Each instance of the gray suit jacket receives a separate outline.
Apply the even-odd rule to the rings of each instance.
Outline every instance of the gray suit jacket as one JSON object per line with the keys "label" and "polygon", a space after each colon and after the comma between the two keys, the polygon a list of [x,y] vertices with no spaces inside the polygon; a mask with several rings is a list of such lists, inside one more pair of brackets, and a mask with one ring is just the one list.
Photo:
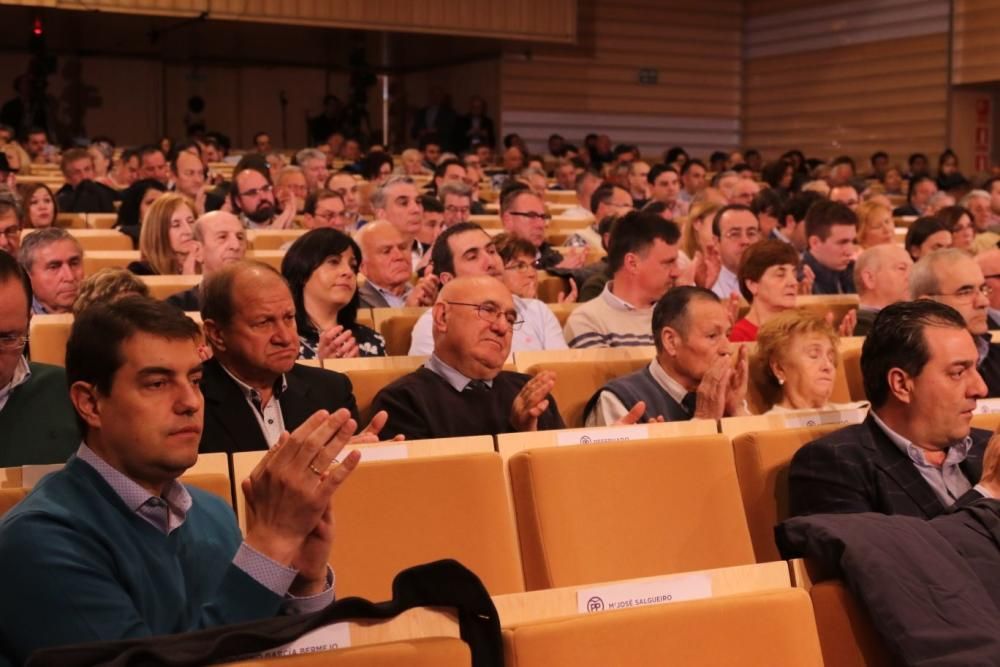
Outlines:
{"label": "gray suit jacket", "polygon": [[383,308],[390,307],[383,296],[367,281],[359,287],[358,292],[360,300],[360,307],[365,308]]}

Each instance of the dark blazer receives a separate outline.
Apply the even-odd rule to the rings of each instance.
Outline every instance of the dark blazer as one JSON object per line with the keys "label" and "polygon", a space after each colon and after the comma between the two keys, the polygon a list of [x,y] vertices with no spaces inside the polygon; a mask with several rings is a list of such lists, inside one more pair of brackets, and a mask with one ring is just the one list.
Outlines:
{"label": "dark blazer", "polygon": [[988,315],[988,329],[992,331],[992,330],[996,330],[1000,329],[1000,322],[999,322],[991,316]]}
{"label": "dark blazer", "polygon": [[856,312],[857,316],[857,322],[853,334],[855,336],[867,336],[871,329],[877,316],[879,311],[863,307],[859,307]]}
{"label": "dark blazer", "polygon": [[358,287],[358,291],[361,307],[370,308],[381,308],[390,307],[383,296],[367,281]]}
{"label": "dark blazer", "polygon": [[[789,508],[791,516],[825,513],[853,513],[870,512],[928,518],[942,514],[947,510],[907,456],[895,446],[870,415],[862,424],[849,426],[807,444],[798,450],[792,460],[789,478]],[[984,452],[991,433],[980,429],[971,429],[973,443],[966,460],[959,466],[972,485],[977,484],[982,474]],[[956,501],[955,506],[964,505],[982,497],[977,491],[971,490]]]}
{"label": "dark blazer", "polygon": [[[255,416],[240,389],[215,359],[205,362],[201,387],[205,400],[205,420],[200,449],[202,453],[268,450],[268,446]],[[291,432],[305,421],[317,410],[324,409],[331,411],[347,407],[354,419],[358,419],[357,408],[350,381],[347,376],[336,372],[295,364],[292,370],[285,374],[288,386],[279,399],[286,431]]]}
{"label": "dark blazer", "polygon": [[171,295],[166,298],[166,301],[178,307],[187,312],[196,312],[200,311],[200,284],[185,290]]}
{"label": "dark blazer", "polygon": [[988,354],[978,366],[977,369],[982,377],[987,386],[987,396],[990,398],[1000,397],[1000,344],[990,342]]}

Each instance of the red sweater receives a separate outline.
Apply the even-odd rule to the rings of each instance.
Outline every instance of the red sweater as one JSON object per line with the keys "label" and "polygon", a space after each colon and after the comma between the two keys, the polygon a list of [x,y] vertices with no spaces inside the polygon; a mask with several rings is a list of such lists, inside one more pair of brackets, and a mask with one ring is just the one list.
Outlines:
{"label": "red sweater", "polygon": [[756,340],[759,327],[751,322],[746,318],[744,318],[735,323],[731,331],[730,338],[730,342],[752,342]]}

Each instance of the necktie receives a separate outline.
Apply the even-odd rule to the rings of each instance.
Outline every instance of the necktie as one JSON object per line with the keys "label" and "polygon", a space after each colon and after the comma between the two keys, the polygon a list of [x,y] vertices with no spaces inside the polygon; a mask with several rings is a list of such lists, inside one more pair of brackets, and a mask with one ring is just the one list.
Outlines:
{"label": "necktie", "polygon": [[463,390],[463,392],[476,393],[484,393],[489,391],[489,386],[482,380],[476,379],[470,381]]}
{"label": "necktie", "polygon": [[681,401],[682,406],[689,415],[693,416],[695,412],[696,408],[697,396],[695,392],[688,392]]}

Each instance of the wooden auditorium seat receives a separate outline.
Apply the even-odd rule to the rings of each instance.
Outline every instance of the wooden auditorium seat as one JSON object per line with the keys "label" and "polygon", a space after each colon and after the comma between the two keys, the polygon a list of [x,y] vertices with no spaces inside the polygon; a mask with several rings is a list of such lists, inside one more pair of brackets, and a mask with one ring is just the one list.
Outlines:
{"label": "wooden auditorium seat", "polygon": [[273,267],[277,271],[281,272],[281,264],[285,254],[284,251],[273,249],[264,249],[262,250],[248,250],[245,258],[267,264]]}
{"label": "wooden auditorium seat", "polygon": [[140,255],[139,251],[133,250],[115,250],[113,251],[88,251],[84,253],[83,263],[84,275],[89,276],[104,268],[126,268],[132,262],[140,261]]}
{"label": "wooden auditorium seat", "polygon": [[504,631],[505,663],[508,667],[547,667],[551,665],[572,665],[576,667],[603,667],[607,665],[681,665],[685,667],[715,667],[721,665],[739,665],[743,667],[771,667],[775,665],[802,667],[820,667],[824,664],[808,594],[800,590],[788,589],[596,613],[565,619],[525,624]]}
{"label": "wooden auditorium seat", "polygon": [[293,242],[310,230],[304,229],[266,229],[264,230],[248,230],[248,248],[257,251],[280,251],[285,244]]}
{"label": "wooden auditorium seat", "polygon": [[815,571],[808,561],[797,559],[789,563],[794,585],[808,592],[811,600],[824,662],[827,667],[893,667],[899,663],[894,661],[885,644],[872,625],[871,616],[839,579],[829,578],[828,574]]}
{"label": "wooden auditorium seat", "polygon": [[364,358],[355,360],[337,359],[324,360],[323,365],[325,369],[346,373],[351,381],[356,402],[363,424],[366,424],[370,416],[370,408],[375,395],[383,388],[397,379],[419,368],[428,358],[423,356],[399,356],[393,357]]}
{"label": "wooden auditorium seat", "polygon": [[[362,463],[334,496],[333,504],[337,523],[337,537],[330,561],[337,574],[337,596],[359,595],[374,600],[389,599],[394,575],[405,568],[443,558],[454,558],[478,575],[491,594],[518,592],[524,589],[513,519],[511,514],[500,456],[493,452],[382,461]],[[264,452],[234,454],[234,473],[237,480],[246,478]],[[247,516],[242,493],[238,491],[239,516],[252,526],[253,517]],[[413,452],[419,448],[419,440],[409,444]]]}
{"label": "wooden auditorium seat", "polygon": [[838,377],[842,374],[846,382],[849,394],[851,400],[856,401],[867,400],[864,385],[860,362],[862,349],[859,347],[853,347],[841,350],[840,368],[838,368]]}
{"label": "wooden auditorium seat", "polygon": [[405,307],[403,308],[372,308],[372,314],[374,327],[384,337],[386,344],[386,354],[394,356],[407,355],[410,348],[413,326],[427,308],[417,307]]}
{"label": "wooden auditorium seat", "polygon": [[744,433],[733,438],[732,446],[742,503],[757,563],[780,560],[780,556],[774,542],[774,525],[788,517],[788,472],[792,457],[798,449],[807,443],[843,427],[838,424],[806,428],[768,430]]}
{"label": "wooden auditorium seat", "polygon": [[[649,364],[651,358],[643,358],[639,356],[625,357],[608,354],[605,360],[579,361],[541,361],[534,364],[527,369],[528,374],[535,375],[546,370],[555,372],[557,382],[551,393],[567,428],[583,426],[585,407],[591,396],[607,382],[640,369]],[[612,350],[600,350],[609,354]],[[518,363],[518,355],[515,355],[515,363]]]}
{"label": "wooden auditorium seat", "polygon": [[537,298],[547,304],[553,304],[558,303],[559,296],[563,294],[568,288],[568,283],[561,277],[545,273],[539,273],[538,279]]}
{"label": "wooden auditorium seat", "polygon": [[150,289],[150,295],[154,298],[163,300],[172,295],[187,290],[200,284],[202,277],[201,275],[153,275],[149,276],[139,276],[140,280]]}
{"label": "wooden auditorium seat", "polygon": [[0,488],[0,519],[28,494],[28,490],[23,488],[18,487],[16,488]]}
{"label": "wooden auditorium seat", "polygon": [[560,327],[564,327],[569,316],[579,304],[575,301],[570,303],[548,303],[546,304],[556,317],[559,322]]}
{"label": "wooden auditorium seat", "polygon": [[118,214],[116,213],[90,213],[86,215],[86,224],[88,228],[95,229],[112,229],[117,222]]}
{"label": "wooden auditorium seat", "polygon": [[73,320],[73,314],[44,314],[32,316],[29,329],[30,347],[30,357],[32,361],[61,366],[65,365],[66,346]]}
{"label": "wooden auditorium seat", "polygon": [[754,563],[753,549],[743,510],[730,442],[723,436],[718,435],[525,450],[508,461],[526,584],[528,590]]}
{"label": "wooden auditorium seat", "polygon": [[87,227],[86,218],[86,214],[80,213],[60,213],[56,215],[55,225],[62,228],[83,229]]}
{"label": "wooden auditorium seat", "polygon": [[[71,228],[67,231],[78,241],[85,252],[96,251],[130,251],[134,248],[130,237],[112,229],[99,229]],[[22,239],[37,230],[31,228],[21,229]]]}

